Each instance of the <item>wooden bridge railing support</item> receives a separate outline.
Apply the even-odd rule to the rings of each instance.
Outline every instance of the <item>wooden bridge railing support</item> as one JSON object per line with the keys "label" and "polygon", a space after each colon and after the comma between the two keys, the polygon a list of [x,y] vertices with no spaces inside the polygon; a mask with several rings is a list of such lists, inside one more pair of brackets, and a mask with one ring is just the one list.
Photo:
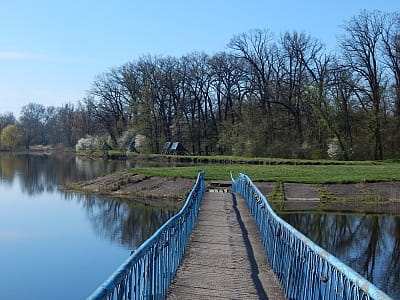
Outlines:
{"label": "wooden bridge railing support", "polygon": [[198,174],[197,180],[182,209],[161,227],[128,258],[92,295],[86,298],[91,300],[104,299],[110,300],[113,299],[164,299],[170,284],[175,275],[191,233],[197,219],[201,199],[205,191],[204,171]]}
{"label": "wooden bridge railing support", "polygon": [[246,201],[260,231],[266,254],[272,268],[278,277],[288,299],[392,299],[382,291],[335,257],[318,246],[305,236],[283,220],[273,211],[266,199],[254,184],[249,177],[243,174],[238,174],[238,179],[234,179],[231,173],[233,192],[240,194]]}

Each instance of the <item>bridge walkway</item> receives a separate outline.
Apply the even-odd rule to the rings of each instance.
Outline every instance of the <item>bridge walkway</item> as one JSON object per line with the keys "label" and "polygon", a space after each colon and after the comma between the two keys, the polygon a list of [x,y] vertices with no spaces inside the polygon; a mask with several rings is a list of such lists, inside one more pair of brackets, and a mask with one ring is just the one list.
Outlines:
{"label": "bridge walkway", "polygon": [[202,200],[198,221],[191,235],[190,241],[181,264],[168,292],[167,299],[286,299],[278,281],[268,263],[258,230],[244,200],[239,196],[234,195],[226,192],[206,192]]}

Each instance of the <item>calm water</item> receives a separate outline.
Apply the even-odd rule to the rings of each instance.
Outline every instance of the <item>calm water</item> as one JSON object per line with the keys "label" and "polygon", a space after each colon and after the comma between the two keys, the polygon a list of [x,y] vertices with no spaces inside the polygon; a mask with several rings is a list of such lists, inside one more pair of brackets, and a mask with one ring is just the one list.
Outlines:
{"label": "calm water", "polygon": [[323,248],[334,255],[395,299],[400,299],[400,217],[386,216],[350,215],[310,214],[295,214],[293,215],[281,215],[285,220]]}
{"label": "calm water", "polygon": [[110,199],[64,192],[58,187],[65,183],[91,178],[130,166],[124,161],[94,161],[78,159],[73,156],[65,157],[0,154],[0,299],[10,300],[17,299],[84,299],[118,267],[129,255],[131,250],[136,248],[172,215],[171,211],[134,204],[126,204]]}

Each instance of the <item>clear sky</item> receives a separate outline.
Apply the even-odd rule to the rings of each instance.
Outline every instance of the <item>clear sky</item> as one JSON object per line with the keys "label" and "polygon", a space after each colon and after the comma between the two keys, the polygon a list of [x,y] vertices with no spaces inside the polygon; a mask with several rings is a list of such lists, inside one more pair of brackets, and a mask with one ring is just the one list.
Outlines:
{"label": "clear sky", "polygon": [[334,1],[314,0],[248,0],[244,1],[236,0],[115,0],[111,1],[93,0],[0,0],[0,113],[13,112],[18,118],[21,107],[30,102],[58,106],[70,102],[75,104],[85,96],[96,75],[146,54],[181,56],[193,51],[203,51],[209,54],[224,50],[232,36],[255,28],[268,29],[277,35],[286,31],[296,30],[307,33],[319,39],[331,49],[336,47],[336,37],[342,33],[341,25],[346,20],[359,13],[361,9],[377,9],[388,12],[400,12],[400,0],[394,0],[338,0]]}

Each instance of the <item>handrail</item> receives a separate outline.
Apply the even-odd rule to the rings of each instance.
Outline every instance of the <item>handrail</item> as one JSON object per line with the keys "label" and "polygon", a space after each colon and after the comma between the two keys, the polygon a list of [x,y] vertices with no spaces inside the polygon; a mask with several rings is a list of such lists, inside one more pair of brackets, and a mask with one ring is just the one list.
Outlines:
{"label": "handrail", "polygon": [[199,210],[200,202],[205,190],[204,172],[200,172],[197,177],[196,183],[188,196],[184,205],[180,211],[162,226],[146,241],[135,251],[128,258],[112,275],[87,298],[87,300],[112,299],[164,299],[165,295],[174,276],[181,260],[192,230],[196,222]]}
{"label": "handrail", "polygon": [[272,209],[266,199],[247,175],[239,174],[236,181],[231,172],[232,188],[233,192],[241,195],[246,201],[259,229],[269,263],[280,281],[286,295],[290,299],[391,299],[391,298],[348,266],[320,247],[278,216]]}

